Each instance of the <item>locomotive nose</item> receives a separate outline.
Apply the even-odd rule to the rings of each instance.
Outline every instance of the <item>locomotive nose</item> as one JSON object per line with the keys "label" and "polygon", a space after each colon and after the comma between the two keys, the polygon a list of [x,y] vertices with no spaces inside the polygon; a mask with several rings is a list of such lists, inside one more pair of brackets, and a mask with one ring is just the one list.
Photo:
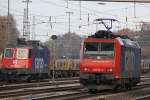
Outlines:
{"label": "locomotive nose", "polygon": [[113,71],[113,69],[115,65],[114,60],[92,60],[86,59],[88,60],[83,61],[83,64],[82,62],[80,69],[81,67],[82,71],[89,72],[101,72],[112,73]]}

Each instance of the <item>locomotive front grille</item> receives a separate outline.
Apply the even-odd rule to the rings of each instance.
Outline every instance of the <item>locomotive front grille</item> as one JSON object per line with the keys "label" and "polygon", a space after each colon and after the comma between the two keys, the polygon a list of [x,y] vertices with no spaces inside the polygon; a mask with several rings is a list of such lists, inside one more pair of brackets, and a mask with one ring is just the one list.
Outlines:
{"label": "locomotive front grille", "polygon": [[111,82],[115,79],[114,78],[113,74],[98,74],[84,73],[80,73],[80,82],[85,85],[88,84],[97,83],[95,84],[100,84],[107,83],[105,84],[109,83],[107,84],[111,83],[113,83]]}

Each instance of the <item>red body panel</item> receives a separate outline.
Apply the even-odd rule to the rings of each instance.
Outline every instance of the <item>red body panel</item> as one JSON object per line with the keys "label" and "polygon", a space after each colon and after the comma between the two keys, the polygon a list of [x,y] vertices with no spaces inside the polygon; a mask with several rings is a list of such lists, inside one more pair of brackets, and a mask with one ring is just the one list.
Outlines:
{"label": "red body panel", "polygon": [[6,59],[8,58],[2,60],[2,62],[3,66],[2,64],[3,67],[2,68],[12,69],[15,68],[16,69],[17,68],[21,68],[30,69],[32,67],[32,63],[31,59],[17,60],[19,59]]}
{"label": "red body panel", "polygon": [[[82,62],[81,66],[83,67],[80,67],[81,72],[96,73],[112,73],[112,72],[114,68],[114,62],[115,64],[114,60],[98,60],[88,59],[84,59]],[[107,71],[107,69],[110,69],[111,67],[112,71]]]}
{"label": "red body panel", "polygon": [[[13,57],[9,58],[3,57],[2,62],[2,68],[11,69],[17,69],[17,68],[21,69],[19,68],[24,69],[28,69],[32,68],[32,59],[31,58],[23,59],[17,59],[16,55],[17,55],[16,51],[17,53],[17,48],[14,48],[14,50]],[[28,50],[31,48],[26,48]]]}
{"label": "red body panel", "polygon": [[115,47],[116,45],[116,49],[115,54],[116,52],[115,59],[115,66],[114,75],[116,79],[120,79],[120,75],[121,77],[120,72],[120,68],[121,64],[120,66],[121,62],[121,46],[119,42],[119,41],[116,40]]}
{"label": "red body panel", "polygon": [[[118,40],[116,39],[99,39],[91,38],[87,38],[82,42],[81,47],[80,62],[80,72],[83,73],[101,73],[106,74],[104,73],[108,74],[110,73],[114,75],[114,78],[119,79],[120,77],[120,60],[121,46]],[[86,58],[82,57],[85,55],[83,55],[84,51],[84,42],[99,42],[110,43],[114,43],[115,50],[115,54],[114,58],[110,59],[96,59]]]}

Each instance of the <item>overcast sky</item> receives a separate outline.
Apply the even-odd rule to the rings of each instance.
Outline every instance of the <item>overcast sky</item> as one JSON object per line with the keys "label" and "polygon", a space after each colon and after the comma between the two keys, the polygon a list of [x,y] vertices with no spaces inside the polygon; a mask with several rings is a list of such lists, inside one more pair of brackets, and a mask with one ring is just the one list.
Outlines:
{"label": "overcast sky", "polygon": [[[68,8],[67,6],[67,2],[64,0],[32,0],[32,3],[29,4],[29,17],[31,25],[33,22],[33,16],[35,16],[36,21],[35,19],[36,26],[35,24],[36,39],[40,39],[43,41],[47,40],[50,37],[46,36],[48,34],[49,36],[53,34],[57,34],[55,35],[62,34],[68,32],[68,16],[65,12],[73,12],[73,14],[71,14],[71,32],[75,32],[79,34],[86,35],[90,34],[96,31],[96,25],[92,24],[94,19],[99,18],[114,18],[118,20],[119,21],[114,24],[113,30],[115,31],[123,28],[128,27],[135,30],[135,25],[139,25],[138,24],[137,22],[142,21],[150,21],[150,4],[145,4],[139,3],[135,4],[136,6],[132,3],[106,3],[103,5],[98,4],[99,2],[87,2],[82,1],[81,4],[81,16],[80,14],[80,10],[79,1],[69,1],[68,4]],[[26,8],[26,4],[21,1],[23,0],[10,0],[10,13],[13,15],[17,22],[17,26],[20,32],[21,33],[22,33],[23,25],[23,20],[24,8]],[[0,15],[7,15],[7,0],[0,0]],[[52,29],[49,23],[49,17],[52,16],[52,22],[56,22],[57,23],[52,23]],[[126,15],[128,17],[128,21],[126,24]],[[89,24],[91,25],[88,25],[88,13],[89,15]],[[99,25],[98,29],[104,28]],[[83,26],[79,30],[79,25]],[[31,30],[32,33],[32,24],[30,28]],[[134,15],[134,9],[136,12]],[[41,23],[43,22],[48,22],[46,23]],[[135,10],[134,7],[136,8]],[[42,24],[37,24],[40,23]],[[39,36],[42,35],[44,36]]]}

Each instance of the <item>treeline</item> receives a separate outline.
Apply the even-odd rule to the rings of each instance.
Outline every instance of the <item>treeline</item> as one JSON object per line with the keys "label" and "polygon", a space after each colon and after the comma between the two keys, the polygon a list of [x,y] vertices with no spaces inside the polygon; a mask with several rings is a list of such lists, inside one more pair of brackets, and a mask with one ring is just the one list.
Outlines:
{"label": "treeline", "polygon": [[10,15],[9,18],[6,16],[0,16],[0,47],[3,48],[9,45],[11,46],[15,46],[17,43],[17,39],[19,35],[19,32],[17,28],[16,27],[16,22],[12,15]]}
{"label": "treeline", "polygon": [[[144,26],[141,26],[141,30],[137,31],[134,31],[130,29],[123,29],[117,32],[119,34],[123,34],[127,35],[139,43],[140,47],[141,47],[142,59],[150,59],[150,26],[149,28],[145,26],[145,23]],[[145,27],[147,28],[144,28]],[[147,30],[144,30],[145,29]]]}
{"label": "treeline", "polygon": [[57,39],[55,40],[50,39],[45,43],[51,50],[51,55],[54,59],[54,57],[59,58],[66,58],[79,59],[80,50],[80,46],[82,38],[78,35],[74,33],[67,33],[63,35],[58,35]]}
{"label": "treeline", "polygon": [[[80,45],[83,38],[82,36],[81,38],[81,36],[74,33],[67,33],[63,35],[59,35],[58,37],[59,38],[55,40],[49,39],[46,43],[46,45],[51,49],[51,53],[52,57],[61,58],[79,58],[80,50]],[[118,34],[122,34],[127,35],[131,38],[138,42],[141,47],[142,57],[142,59],[150,59],[150,52],[149,54],[150,46],[150,29],[148,32],[148,28],[145,32],[142,27],[142,30],[138,31],[134,31],[130,29],[125,29],[119,30],[119,31],[115,33]]]}

